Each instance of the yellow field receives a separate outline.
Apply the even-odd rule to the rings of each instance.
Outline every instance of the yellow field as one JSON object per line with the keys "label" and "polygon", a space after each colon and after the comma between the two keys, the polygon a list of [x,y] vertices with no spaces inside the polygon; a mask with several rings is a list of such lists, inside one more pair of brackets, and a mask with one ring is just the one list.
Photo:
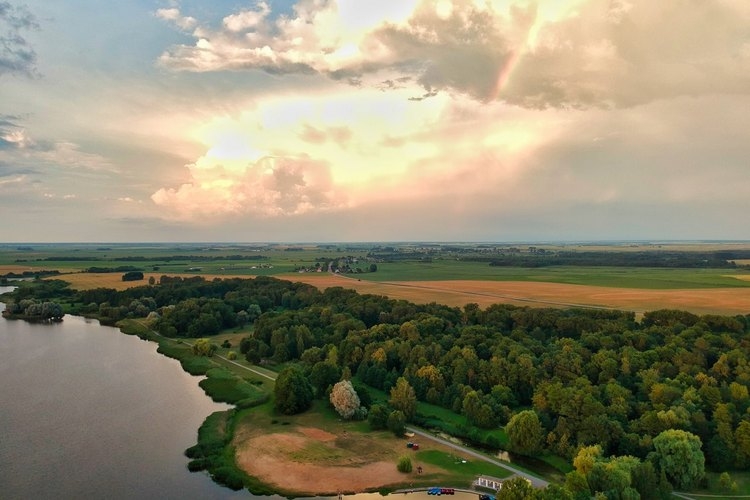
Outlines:
{"label": "yellow field", "polygon": [[750,314],[750,288],[734,288],[659,290],[605,287],[551,283],[486,281],[432,281],[385,283],[367,282],[335,275],[318,275],[308,274],[296,279],[321,288],[340,286],[354,289],[361,293],[377,294],[419,303],[436,302],[459,307],[472,302],[484,307],[497,303],[544,307],[562,307],[591,306],[643,312],[666,308],[686,310],[699,314]]}
{"label": "yellow field", "polygon": [[[430,281],[386,283],[363,281],[343,276],[324,273],[316,274],[295,274],[277,276],[282,279],[304,282],[322,289],[335,286],[353,289],[359,292],[385,296],[423,304],[432,302],[461,307],[468,303],[477,303],[483,308],[496,303],[505,303],[523,306],[550,307],[600,307],[642,312],[666,308],[686,310],[698,314],[750,314],[750,288],[730,288],[663,290],[606,287],[552,283],[485,281]],[[113,288],[119,290],[147,284],[150,276],[158,280],[161,274],[155,273],[144,273],[144,280],[123,282],[120,273],[75,273],[55,277],[71,283],[72,288],[80,290],[101,287]],[[252,276],[202,275],[206,279],[237,277],[246,279]],[[741,279],[750,279],[747,275]]]}
{"label": "yellow field", "polygon": [[[122,273],[75,273],[73,274],[67,274],[51,277],[48,279],[60,279],[70,283],[72,288],[76,290],[84,290],[102,287],[115,289],[119,291],[134,287],[147,285],[149,278],[153,276],[157,282],[164,273],[144,273],[144,279],[139,281],[122,281]],[[235,277],[246,278],[251,278],[254,276],[206,275],[200,275],[207,280],[211,280],[215,278],[222,278],[222,279]],[[184,278],[192,275],[179,275]]]}

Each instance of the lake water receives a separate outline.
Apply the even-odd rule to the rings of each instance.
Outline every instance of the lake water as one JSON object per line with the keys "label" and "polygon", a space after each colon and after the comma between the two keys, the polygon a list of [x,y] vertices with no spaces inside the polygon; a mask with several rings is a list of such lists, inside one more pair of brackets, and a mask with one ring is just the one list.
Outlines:
{"label": "lake water", "polygon": [[63,322],[54,324],[32,324],[24,321],[0,319],[0,499],[57,498],[95,499],[250,498],[249,492],[235,492],[217,485],[205,474],[188,472],[183,451],[196,442],[197,430],[207,415],[228,406],[212,402],[197,385],[199,379],[184,372],[178,362],[156,353],[156,345],[79,317],[66,316]]}

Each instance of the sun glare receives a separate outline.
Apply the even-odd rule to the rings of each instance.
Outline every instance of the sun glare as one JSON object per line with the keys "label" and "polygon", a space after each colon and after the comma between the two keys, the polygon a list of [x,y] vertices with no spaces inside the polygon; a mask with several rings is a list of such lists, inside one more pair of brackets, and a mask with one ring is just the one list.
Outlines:
{"label": "sun glare", "polygon": [[248,130],[244,129],[240,123],[223,123],[218,126],[210,128],[201,135],[202,141],[209,146],[205,156],[219,161],[240,161],[255,162],[267,153],[256,148],[252,144],[252,137]]}

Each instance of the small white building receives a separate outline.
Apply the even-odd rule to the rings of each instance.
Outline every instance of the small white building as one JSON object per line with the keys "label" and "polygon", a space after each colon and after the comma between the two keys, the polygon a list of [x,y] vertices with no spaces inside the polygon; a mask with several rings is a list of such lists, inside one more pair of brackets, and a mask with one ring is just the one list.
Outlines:
{"label": "small white building", "polygon": [[496,491],[500,489],[504,480],[490,476],[478,476],[474,482],[474,486],[489,489],[493,491]]}

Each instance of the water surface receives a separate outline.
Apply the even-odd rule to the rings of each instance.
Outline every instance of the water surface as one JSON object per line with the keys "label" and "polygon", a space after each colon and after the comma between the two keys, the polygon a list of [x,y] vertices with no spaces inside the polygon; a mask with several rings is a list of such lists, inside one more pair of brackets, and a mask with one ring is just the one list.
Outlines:
{"label": "water surface", "polygon": [[196,442],[197,430],[207,415],[228,406],[212,402],[197,385],[199,379],[184,372],[178,362],[156,353],[156,344],[123,334],[114,328],[101,326],[98,322],[67,315],[62,323],[34,324],[23,321],[0,319],[0,496],[4,499],[53,498],[250,498],[248,491],[235,493],[212,482],[206,474],[188,472],[183,451]]}

